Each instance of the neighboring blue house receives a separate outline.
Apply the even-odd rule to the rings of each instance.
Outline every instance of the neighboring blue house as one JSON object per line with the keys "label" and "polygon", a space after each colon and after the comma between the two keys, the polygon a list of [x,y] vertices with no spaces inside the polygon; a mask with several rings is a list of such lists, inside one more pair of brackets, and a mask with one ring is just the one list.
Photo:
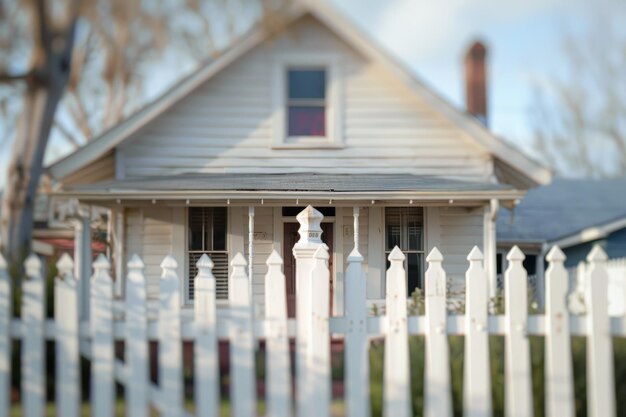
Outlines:
{"label": "neighboring blue house", "polygon": [[527,255],[526,266],[530,275],[535,274],[543,276],[544,263],[542,260],[549,249],[554,245],[559,245],[567,255],[566,268],[575,267],[579,262],[584,260],[594,244],[600,244],[611,258],[626,258],[626,179],[602,180],[554,179],[551,184],[532,189],[514,210],[501,209],[497,222],[498,272],[503,271],[506,266],[505,254],[514,245],[518,245]]}

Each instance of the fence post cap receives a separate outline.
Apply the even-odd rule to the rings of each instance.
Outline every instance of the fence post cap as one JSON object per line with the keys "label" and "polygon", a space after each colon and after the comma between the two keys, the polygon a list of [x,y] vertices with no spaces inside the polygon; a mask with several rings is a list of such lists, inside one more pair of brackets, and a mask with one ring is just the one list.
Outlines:
{"label": "fence post cap", "polygon": [[41,269],[42,263],[38,256],[33,253],[28,256],[24,262],[24,265],[26,270],[27,276],[31,277],[39,274]]}
{"label": "fence post cap", "polygon": [[468,255],[466,259],[471,262],[472,261],[481,261],[484,259],[484,255],[478,247],[479,246],[474,246]]}
{"label": "fence post cap", "polygon": [[551,249],[546,256],[546,260],[549,262],[561,262],[565,261],[566,257],[566,256],[563,252],[559,247],[559,246],[554,245]]}
{"label": "fence post cap", "polygon": [[178,263],[175,258],[171,255],[167,255],[163,260],[159,266],[163,269],[175,269],[178,267]]}
{"label": "fence post cap", "polygon": [[507,260],[511,262],[518,261],[522,262],[525,258],[524,254],[516,244],[508,253],[506,257]]}
{"label": "fence post cap", "polygon": [[350,253],[347,258],[347,261],[350,262],[363,262],[364,259],[360,252],[359,253],[358,249],[354,248]]}
{"label": "fence post cap", "polygon": [[275,250],[273,250],[270,255],[267,259],[266,261],[266,265],[270,266],[275,265],[281,265],[283,264],[283,260],[279,253]]}
{"label": "fence post cap", "polygon": [[127,265],[129,269],[141,269],[145,267],[145,264],[137,254],[133,254],[129,261],[128,261]]}
{"label": "fence post cap", "polygon": [[73,270],[74,266],[74,264],[73,260],[70,255],[66,254],[68,253],[63,253],[58,261],[57,260],[56,266],[59,272],[64,275],[68,273]]}
{"label": "fence post cap", "polygon": [[110,269],[111,265],[109,261],[104,254],[100,254],[92,264],[94,269]]}
{"label": "fence post cap", "polygon": [[247,261],[245,257],[243,256],[241,252],[238,252],[232,260],[231,262],[231,266],[235,267],[236,266],[240,266],[244,267],[247,266]]}
{"label": "fence post cap", "polygon": [[7,263],[6,260],[2,254],[1,252],[0,254],[0,269],[5,269],[7,267]]}
{"label": "fence post cap", "polygon": [[427,262],[442,262],[443,260],[443,256],[442,254],[437,247],[433,247],[433,248],[428,255],[426,259]]}
{"label": "fence post cap", "polygon": [[214,263],[209,256],[205,253],[206,254],[202,254],[198,261],[196,262],[196,266],[198,269],[203,268],[212,268],[214,267]]}
{"label": "fence post cap", "polygon": [[405,260],[405,256],[397,245],[396,245],[389,255],[388,258],[389,261],[403,261]]}
{"label": "fence post cap", "polygon": [[601,246],[596,244],[586,258],[589,263],[596,262],[603,262],[608,260],[608,256],[604,250]]}

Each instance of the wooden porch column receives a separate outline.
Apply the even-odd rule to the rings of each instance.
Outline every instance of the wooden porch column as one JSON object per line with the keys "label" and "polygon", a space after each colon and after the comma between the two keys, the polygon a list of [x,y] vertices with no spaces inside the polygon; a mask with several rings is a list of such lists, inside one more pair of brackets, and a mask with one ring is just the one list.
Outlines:
{"label": "wooden porch column", "polygon": [[496,221],[499,209],[499,204],[498,200],[492,199],[489,205],[485,206],[484,223],[484,268],[488,278],[489,292],[490,299],[496,295],[497,290],[496,245]]}
{"label": "wooden porch column", "polygon": [[354,231],[353,235],[354,241],[354,250],[359,251],[359,237],[360,239],[359,230],[359,215],[360,207],[356,206],[354,207],[353,208],[353,227]]}
{"label": "wooden porch column", "polygon": [[[249,288],[249,293],[251,304],[254,309],[253,286],[253,281],[254,259],[254,239],[255,207],[251,205],[248,209],[248,226],[249,230],[248,257],[248,278],[250,283]],[[255,314],[253,310],[253,316]]]}
{"label": "wooden porch column", "polygon": [[87,319],[89,316],[89,309],[90,289],[92,256],[91,241],[90,216],[88,212],[86,213],[81,213],[78,217],[73,219],[72,223],[74,227],[74,255],[75,275],[78,279],[79,300],[79,315],[81,319]]}
{"label": "wooden porch column", "polygon": [[124,272],[124,255],[125,229],[124,208],[120,207],[112,210],[113,224],[113,258],[115,269],[115,297],[122,297],[124,292],[124,283],[125,279]]}

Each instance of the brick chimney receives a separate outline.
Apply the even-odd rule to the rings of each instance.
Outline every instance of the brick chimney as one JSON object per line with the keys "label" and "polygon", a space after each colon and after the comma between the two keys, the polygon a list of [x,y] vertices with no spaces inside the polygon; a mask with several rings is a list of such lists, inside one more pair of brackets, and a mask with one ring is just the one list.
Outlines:
{"label": "brick chimney", "polygon": [[465,80],[466,110],[478,119],[482,124],[487,125],[487,83],[486,62],[487,50],[484,44],[479,41],[475,41],[468,50],[464,58],[465,76]]}

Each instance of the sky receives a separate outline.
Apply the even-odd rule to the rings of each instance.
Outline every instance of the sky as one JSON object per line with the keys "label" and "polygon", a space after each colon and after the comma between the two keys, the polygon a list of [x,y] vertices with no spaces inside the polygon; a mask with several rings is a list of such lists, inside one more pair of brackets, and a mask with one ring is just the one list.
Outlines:
{"label": "sky", "polygon": [[[529,113],[533,102],[533,88],[551,78],[567,77],[567,66],[564,58],[563,43],[566,36],[577,36],[584,32],[591,16],[617,15],[626,18],[626,0],[595,0],[591,2],[583,0],[459,0],[328,0],[359,26],[373,39],[406,64],[428,85],[459,108],[464,108],[462,57],[470,44],[478,38],[487,44],[488,50],[488,100],[489,126],[494,133],[533,155],[532,132]],[[149,88],[155,96],[170,83],[174,82],[184,68],[177,59],[165,56],[152,83],[156,88]],[[62,156],[68,149],[54,140],[46,158],[49,162]],[[8,146],[0,156],[0,166],[5,166],[9,152]],[[0,168],[0,185],[4,183],[5,172]]]}

